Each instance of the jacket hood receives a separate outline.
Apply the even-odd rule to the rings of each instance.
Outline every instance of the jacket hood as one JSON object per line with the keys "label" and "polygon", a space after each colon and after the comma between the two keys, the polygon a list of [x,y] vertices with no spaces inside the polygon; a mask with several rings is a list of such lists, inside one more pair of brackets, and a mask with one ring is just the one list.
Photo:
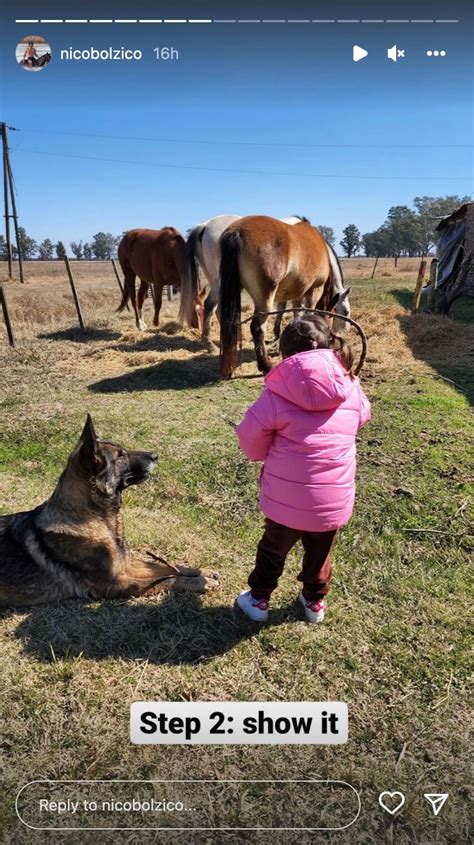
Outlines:
{"label": "jacket hood", "polygon": [[307,411],[329,410],[336,407],[346,400],[352,391],[355,383],[345,371],[336,354],[333,350],[325,349],[318,349],[300,353],[285,359],[268,374],[265,380],[266,389]]}

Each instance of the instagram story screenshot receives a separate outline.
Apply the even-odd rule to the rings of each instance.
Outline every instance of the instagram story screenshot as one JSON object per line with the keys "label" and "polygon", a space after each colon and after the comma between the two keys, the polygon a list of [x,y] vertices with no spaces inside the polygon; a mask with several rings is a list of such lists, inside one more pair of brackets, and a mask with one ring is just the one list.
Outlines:
{"label": "instagram story screenshot", "polygon": [[0,841],[4,843],[190,843],[455,845],[472,841],[472,629],[474,321],[473,6],[468,0],[4,0],[0,4],[0,120],[2,151],[0,202]]}

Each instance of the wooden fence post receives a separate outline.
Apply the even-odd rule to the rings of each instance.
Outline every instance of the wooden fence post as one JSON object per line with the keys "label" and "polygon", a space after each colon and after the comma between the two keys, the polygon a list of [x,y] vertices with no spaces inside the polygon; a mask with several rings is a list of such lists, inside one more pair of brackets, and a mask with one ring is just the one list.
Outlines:
{"label": "wooden fence post", "polygon": [[85,329],[85,326],[79,302],[77,295],[74,281],[68,258],[65,254],[64,260],[72,292],[77,314],[79,322],[81,329]]}
{"label": "wooden fence post", "polygon": [[376,257],[376,258],[372,273],[371,278],[372,279],[374,278],[379,258],[378,254]]}
{"label": "wooden fence post", "polygon": [[16,346],[15,339],[11,322],[6,299],[5,294],[4,287],[3,283],[0,283],[0,301],[2,309],[4,319],[7,331],[10,346],[14,348]]}
{"label": "wooden fence post", "polygon": [[437,286],[438,266],[438,258],[433,258],[431,262],[430,269],[430,283],[431,287],[430,289],[428,302],[429,310],[432,311],[435,306]]}
{"label": "wooden fence post", "polygon": [[416,284],[411,313],[414,314],[417,312],[419,305],[421,296],[421,292],[427,264],[426,260],[422,259],[420,263],[417,280]]}
{"label": "wooden fence post", "polygon": [[[123,297],[124,291],[123,285],[115,262],[115,261],[112,257],[111,261],[114,271],[117,282],[122,295]],[[130,310],[128,303],[126,305],[127,311],[131,311]]]}

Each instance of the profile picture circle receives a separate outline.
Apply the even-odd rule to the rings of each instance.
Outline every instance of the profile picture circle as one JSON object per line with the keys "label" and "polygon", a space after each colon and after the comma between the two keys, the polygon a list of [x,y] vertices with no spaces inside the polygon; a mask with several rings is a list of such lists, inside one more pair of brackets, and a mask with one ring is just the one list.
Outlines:
{"label": "profile picture circle", "polygon": [[51,59],[51,48],[47,41],[40,36],[34,35],[27,35],[16,45],[16,59],[19,65],[24,69],[28,71],[37,71],[41,70],[48,64]]}

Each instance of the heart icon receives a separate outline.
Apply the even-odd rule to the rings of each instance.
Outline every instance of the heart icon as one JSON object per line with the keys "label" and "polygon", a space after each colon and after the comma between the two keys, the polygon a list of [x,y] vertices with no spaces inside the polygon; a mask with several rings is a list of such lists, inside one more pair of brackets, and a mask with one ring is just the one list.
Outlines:
{"label": "heart icon", "polygon": [[387,812],[392,815],[401,809],[405,802],[405,798],[402,792],[396,791],[391,792],[389,791],[385,791],[380,794],[378,799],[381,807]]}

